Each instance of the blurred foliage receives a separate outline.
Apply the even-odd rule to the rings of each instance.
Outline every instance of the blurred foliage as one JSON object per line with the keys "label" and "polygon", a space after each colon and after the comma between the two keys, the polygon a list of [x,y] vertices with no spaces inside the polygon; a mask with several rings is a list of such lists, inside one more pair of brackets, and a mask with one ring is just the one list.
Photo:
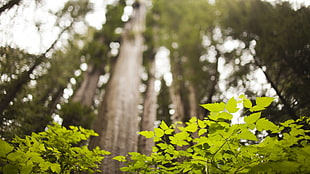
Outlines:
{"label": "blurred foliage", "polygon": [[62,105],[60,112],[60,114],[63,119],[63,123],[62,125],[66,127],[73,126],[81,126],[85,128],[90,129],[92,125],[93,121],[95,117],[95,114],[91,108],[83,105],[78,102],[72,102],[74,101]]}
{"label": "blurred foliage", "polygon": [[284,104],[283,109],[285,113],[276,114],[273,119],[281,120],[283,114],[289,116],[304,115],[309,115],[310,102],[309,98],[310,94],[308,88],[310,84],[310,46],[310,33],[307,31],[310,26],[310,19],[309,21],[310,12],[309,7],[302,7],[294,11],[288,2],[281,3],[274,6],[268,3],[257,0],[243,1],[236,0],[227,2],[224,6],[228,9],[223,15],[222,19],[222,26],[230,29],[229,35],[246,43],[245,50],[250,50],[251,53],[255,49],[251,62],[240,67],[231,77],[231,79],[240,79],[249,80],[246,76],[252,70],[251,66],[260,67],[269,77],[268,83],[273,83],[273,88],[278,90],[277,96],[283,96],[283,101],[279,101]]}

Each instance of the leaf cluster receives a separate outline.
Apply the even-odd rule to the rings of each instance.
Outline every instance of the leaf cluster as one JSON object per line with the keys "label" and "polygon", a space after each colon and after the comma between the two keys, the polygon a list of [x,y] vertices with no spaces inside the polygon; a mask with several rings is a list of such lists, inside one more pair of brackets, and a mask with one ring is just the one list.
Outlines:
{"label": "leaf cluster", "polygon": [[[201,120],[194,117],[185,123],[176,123],[170,126],[163,122],[153,131],[143,131],[139,133],[147,138],[153,138],[157,145],[153,147],[153,153],[149,156],[135,152],[129,153],[128,156],[118,156],[113,159],[126,162],[127,166],[120,169],[123,171],[134,173],[306,173],[310,172],[310,162],[307,158],[310,153],[308,130],[302,129],[303,125],[298,124],[303,120],[309,123],[310,119],[302,118],[296,121],[289,120],[277,125],[265,118],[261,118],[261,112],[272,103],[273,98],[269,97],[257,97],[255,105],[242,94],[238,99],[232,98],[226,103],[223,102],[219,103],[200,105],[210,111],[209,117]],[[236,113],[241,111],[242,109],[249,110],[249,115],[243,117],[244,122],[235,124],[230,122]]]}
{"label": "leaf cluster", "polygon": [[36,133],[32,133],[32,135],[24,138],[15,137],[10,143],[0,139],[0,169],[4,174],[17,173],[25,174],[32,173],[67,173],[78,172],[93,173],[98,170],[99,164],[104,157],[102,156],[109,154],[107,151],[101,150],[97,146],[94,150],[89,150],[87,145],[78,147],[77,144],[88,139],[91,136],[99,136],[92,130],[88,130],[81,127],[70,126],[70,130],[55,123],[53,126],[48,126],[48,129],[44,132]]}

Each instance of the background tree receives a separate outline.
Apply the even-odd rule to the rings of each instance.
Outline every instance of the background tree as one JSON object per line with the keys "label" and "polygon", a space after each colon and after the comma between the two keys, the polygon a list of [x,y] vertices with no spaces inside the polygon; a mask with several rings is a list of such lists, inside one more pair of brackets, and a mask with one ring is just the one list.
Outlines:
{"label": "background tree", "polygon": [[78,81],[78,85],[70,102],[64,105],[61,114],[63,121],[63,126],[76,125],[81,125],[86,128],[91,128],[95,115],[94,111],[96,110],[99,105],[94,103],[99,100],[101,92],[105,90],[103,86],[98,86],[100,78],[104,75],[109,75],[113,65],[115,61],[114,60],[117,55],[118,50],[113,45],[119,45],[120,39],[120,33],[115,32],[118,29],[123,28],[123,22],[121,21],[121,17],[123,14],[123,10],[125,6],[125,1],[118,1],[117,3],[113,4],[107,6],[106,19],[105,24],[103,24],[102,29],[98,31],[90,31],[91,38],[87,40],[85,46],[80,52],[80,56],[86,59],[84,63],[88,65],[87,71],[84,74],[83,78]]}
{"label": "background tree", "polygon": [[[224,18],[223,27],[230,27],[232,31],[229,34],[234,37],[241,40],[246,44],[246,48],[252,51],[253,58],[248,66],[254,66],[263,72],[268,82],[275,91],[282,104],[277,106],[282,113],[278,115],[274,115],[275,118],[270,118],[277,120],[284,120],[289,117],[295,119],[300,115],[309,115],[309,93],[306,86],[309,86],[309,42],[310,38],[306,28],[309,28],[309,8],[303,7],[297,10],[293,10],[288,2],[273,6],[269,3],[256,0],[250,1],[238,1],[228,3],[230,7],[227,14]],[[239,72],[244,70],[244,68],[240,68]]]}
{"label": "background tree", "polygon": [[[2,89],[0,107],[2,131],[4,137],[11,138],[13,134],[22,135],[29,134],[32,132],[42,131],[52,120],[51,116],[55,109],[56,104],[60,101],[63,91],[66,87],[69,80],[73,75],[74,70],[78,68],[79,64],[74,64],[80,60],[69,50],[79,49],[77,44],[72,42],[68,43],[67,50],[68,52],[59,51],[52,56],[49,56],[57,43],[58,43],[64,33],[74,34],[75,32],[73,26],[76,22],[83,21],[84,17],[89,10],[88,1],[81,1],[71,2],[64,4],[64,8],[59,11],[56,16],[57,16],[59,20],[57,24],[61,27],[63,20],[73,19],[66,26],[62,26],[61,30],[57,37],[49,47],[42,53],[38,55],[28,54],[22,51],[8,47],[2,49],[1,54],[1,80],[4,82],[0,84]],[[73,56],[77,61],[72,60]],[[62,77],[58,75],[62,73]]]}
{"label": "background tree", "polygon": [[[137,106],[139,102],[139,93],[140,77],[139,75],[142,69],[142,61],[144,41],[143,34],[145,27],[146,5],[144,1],[138,1],[133,4],[134,12],[130,19],[125,25],[121,41],[120,52],[112,72],[106,88],[104,97],[100,107],[99,108],[99,112],[94,125],[94,130],[100,134],[98,137],[91,139],[90,146],[98,146],[110,152],[115,155],[124,155],[132,151],[137,151],[137,142],[138,138],[137,134],[138,130],[138,113]],[[106,173],[119,173],[118,168],[120,167],[120,163],[116,161],[108,161],[112,158],[108,156],[101,166],[101,169]]]}

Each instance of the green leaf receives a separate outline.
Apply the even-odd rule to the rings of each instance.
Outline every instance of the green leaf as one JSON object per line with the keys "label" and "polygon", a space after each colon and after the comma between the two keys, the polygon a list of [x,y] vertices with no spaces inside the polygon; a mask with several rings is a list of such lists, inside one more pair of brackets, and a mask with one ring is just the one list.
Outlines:
{"label": "green leaf", "polygon": [[296,123],[295,122],[294,120],[288,120],[283,123],[279,123],[282,125],[286,127],[289,127],[292,123]]}
{"label": "green leaf", "polygon": [[139,134],[147,138],[153,138],[154,136],[154,132],[152,131],[143,131],[139,132]]}
{"label": "green leaf", "polygon": [[162,129],[158,128],[155,128],[154,130],[156,138],[157,137],[162,137],[165,133]]}
{"label": "green leaf", "polygon": [[233,117],[233,115],[229,113],[225,112],[219,112],[221,113],[217,112],[212,112],[209,114],[209,118],[213,120],[217,120],[222,119],[231,120]]}
{"label": "green leaf", "polygon": [[175,129],[169,129],[171,128],[165,130],[165,134],[167,134],[167,135],[172,133],[174,130]]}
{"label": "green leaf", "polygon": [[51,163],[50,170],[51,168],[52,172],[60,173],[61,169],[61,168],[59,164],[55,164]]}
{"label": "green leaf", "polygon": [[171,143],[181,147],[184,145],[189,145],[189,143],[183,140],[178,139],[175,137],[169,137],[169,138],[171,141]]}
{"label": "green leaf", "polygon": [[3,174],[15,174],[20,173],[18,171],[18,167],[14,165],[10,164],[6,165],[3,167]]}
{"label": "green leaf", "polygon": [[192,132],[196,132],[198,128],[198,127],[197,123],[191,123],[184,129],[187,131]]}
{"label": "green leaf", "polygon": [[198,126],[201,128],[205,128],[206,127],[206,123],[203,121],[198,119]]}
{"label": "green leaf", "polygon": [[208,131],[205,129],[200,129],[198,132],[198,136],[200,136]]}
{"label": "green leaf", "polygon": [[39,164],[40,167],[42,171],[47,171],[52,164],[53,163],[47,162],[43,162]]}
{"label": "green leaf", "polygon": [[158,152],[160,150],[155,146],[152,147],[152,152]]}
{"label": "green leaf", "polygon": [[24,159],[23,155],[24,157],[24,153],[20,151],[16,151],[18,152],[13,152],[9,154],[8,154],[7,158],[12,161],[17,161],[19,159]]}
{"label": "green leaf", "polygon": [[168,148],[168,144],[164,143],[158,143],[157,146],[158,144],[158,148],[159,146],[161,150],[164,150]]}
{"label": "green leaf", "polygon": [[264,110],[267,108],[257,105],[255,106],[254,106],[251,108],[250,109],[251,112],[260,111]]}
{"label": "green leaf", "polygon": [[262,107],[266,108],[267,107],[273,102],[274,98],[270,97],[257,97],[256,100],[256,105]]}
{"label": "green leaf", "polygon": [[244,121],[248,124],[252,124],[256,122],[261,116],[261,112],[256,112],[258,113],[254,113],[248,116],[244,117]]}
{"label": "green leaf", "polygon": [[205,104],[199,105],[206,109],[212,112],[215,112],[224,111],[225,107],[225,103],[221,102],[221,103]]}
{"label": "green leaf", "polygon": [[234,113],[238,111],[240,109],[238,108],[237,107],[237,102],[233,96],[227,103],[226,106],[226,110],[231,113]]}
{"label": "green leaf", "polygon": [[228,119],[226,120],[231,120],[233,117],[233,115],[229,113],[225,112],[223,112],[219,114],[218,117],[219,118]]}
{"label": "green leaf", "polygon": [[257,137],[250,131],[247,129],[243,129],[237,136],[237,138],[248,140],[257,141]]}
{"label": "green leaf", "polygon": [[120,170],[124,172],[128,172],[130,169],[130,167],[121,167]]}
{"label": "green leaf", "polygon": [[163,120],[160,125],[160,129],[161,128],[164,130],[170,129],[169,128],[165,122]]}
{"label": "green leaf", "polygon": [[5,141],[1,139],[0,140],[0,148],[1,146],[0,151],[0,157],[6,157],[6,155],[12,151],[13,151],[14,147]]}
{"label": "green leaf", "polygon": [[243,100],[243,106],[246,108],[252,108],[252,103],[249,99],[245,98]]}
{"label": "green leaf", "polygon": [[28,160],[27,165],[22,166],[20,172],[20,174],[27,174],[31,173],[32,169],[33,169],[33,165],[31,161],[29,161]]}
{"label": "green leaf", "polygon": [[126,157],[124,156],[116,156],[112,158],[112,159],[122,162],[126,162]]}
{"label": "green leaf", "polygon": [[256,127],[259,131],[268,130],[273,131],[271,132],[276,133],[278,130],[278,126],[277,126],[273,123],[265,118],[263,118],[259,119],[256,123]]}

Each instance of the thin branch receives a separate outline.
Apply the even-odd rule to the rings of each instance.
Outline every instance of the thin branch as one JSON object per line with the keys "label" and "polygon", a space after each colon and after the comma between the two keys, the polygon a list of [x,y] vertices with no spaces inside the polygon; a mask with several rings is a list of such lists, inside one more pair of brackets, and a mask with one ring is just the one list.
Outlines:
{"label": "thin branch", "polygon": [[19,78],[13,81],[8,85],[10,88],[5,96],[3,96],[2,100],[0,103],[0,113],[1,115],[4,111],[9,105],[9,104],[16,96],[20,91],[24,85],[30,81],[30,76],[33,72],[35,68],[41,64],[45,59],[47,53],[54,48],[56,44],[59,40],[63,33],[69,29],[73,25],[73,21],[69,26],[65,28],[60,32],[58,36],[48,49],[38,57],[36,59],[34,63],[30,68],[29,70],[22,73],[19,77]]}
{"label": "thin branch", "polygon": [[22,0],[12,0],[6,3],[6,4],[1,7],[0,8],[0,15],[5,11],[12,8],[14,5],[18,5],[21,1]]}
{"label": "thin branch", "polygon": [[284,97],[281,93],[277,86],[273,81],[267,72],[263,70],[263,67],[258,61],[255,57],[256,56],[252,56],[254,57],[255,65],[259,67],[261,69],[265,76],[267,80],[275,91],[278,96],[283,104],[290,115],[290,117],[294,119],[295,120],[297,120],[299,118],[295,112],[291,107],[289,103]]}

